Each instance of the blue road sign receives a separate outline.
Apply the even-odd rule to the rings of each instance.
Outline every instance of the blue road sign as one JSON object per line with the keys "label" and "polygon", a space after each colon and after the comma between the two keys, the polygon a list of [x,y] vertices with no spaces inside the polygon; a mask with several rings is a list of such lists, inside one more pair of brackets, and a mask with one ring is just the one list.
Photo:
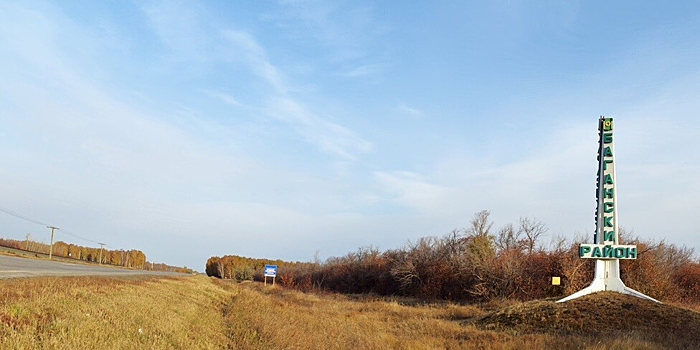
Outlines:
{"label": "blue road sign", "polygon": [[275,277],[276,275],[277,270],[277,266],[275,265],[265,265],[264,274],[264,276],[269,277]]}

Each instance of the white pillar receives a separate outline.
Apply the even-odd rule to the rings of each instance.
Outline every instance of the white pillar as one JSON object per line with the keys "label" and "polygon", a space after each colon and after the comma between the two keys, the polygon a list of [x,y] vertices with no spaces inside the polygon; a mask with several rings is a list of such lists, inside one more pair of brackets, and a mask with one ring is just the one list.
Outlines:
{"label": "white pillar", "polygon": [[[618,200],[615,182],[616,181],[613,132],[612,125],[612,118],[605,118],[601,116],[599,120],[599,140],[598,159],[599,163],[597,189],[596,233],[594,243],[602,245],[619,245],[618,216]],[[614,291],[658,302],[654,299],[628,287],[623,283],[620,277],[619,259],[597,259],[595,263],[593,280],[589,286],[558,301],[562,302],[577,298],[588,294],[603,291]]]}

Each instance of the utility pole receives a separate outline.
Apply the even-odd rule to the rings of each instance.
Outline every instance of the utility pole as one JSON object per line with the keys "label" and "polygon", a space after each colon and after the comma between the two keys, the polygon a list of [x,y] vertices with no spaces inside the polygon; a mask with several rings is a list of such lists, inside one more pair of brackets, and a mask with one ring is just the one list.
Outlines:
{"label": "utility pole", "polygon": [[101,245],[99,259],[99,263],[101,266],[102,262],[102,256],[103,248],[105,244],[106,243],[97,243]]}
{"label": "utility pole", "polygon": [[49,258],[51,261],[52,257],[53,243],[54,234],[54,230],[58,230],[60,228],[52,226],[48,226],[46,227],[51,229],[51,241],[49,254]]}

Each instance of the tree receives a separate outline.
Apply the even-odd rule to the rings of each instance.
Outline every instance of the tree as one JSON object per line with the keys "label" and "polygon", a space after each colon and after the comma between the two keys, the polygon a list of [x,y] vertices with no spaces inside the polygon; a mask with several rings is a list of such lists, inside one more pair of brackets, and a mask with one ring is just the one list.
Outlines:
{"label": "tree", "polygon": [[30,246],[30,243],[34,243],[31,239],[31,233],[27,233],[26,236],[25,244],[25,248],[24,249],[28,251],[31,251],[33,247]]}
{"label": "tree", "polygon": [[479,236],[488,236],[493,225],[493,222],[489,220],[490,212],[487,210],[483,210],[475,214],[471,222],[471,226],[466,230],[468,235]]}
{"label": "tree", "polygon": [[535,218],[531,219],[526,217],[520,217],[519,228],[518,234],[524,235],[523,241],[526,249],[530,255],[536,246],[538,239],[548,231],[548,229],[544,223],[540,221]]}
{"label": "tree", "polygon": [[522,243],[520,238],[521,234],[520,230],[515,230],[512,224],[506,224],[498,233],[496,240],[496,246],[499,251],[507,251],[515,249],[519,249]]}
{"label": "tree", "polygon": [[206,267],[205,268],[207,276],[213,277],[217,277],[221,278],[221,274],[220,274],[218,266],[221,259],[217,256],[213,256],[208,259],[206,263]]}
{"label": "tree", "polygon": [[493,284],[493,280],[495,269],[495,259],[496,255],[495,246],[495,237],[489,233],[494,223],[489,218],[490,212],[485,209],[475,214],[471,222],[471,226],[466,230],[467,236],[463,239],[466,243],[466,262],[468,263],[460,268],[459,275],[463,278],[469,281],[469,292],[473,297],[481,299],[491,297],[494,291]]}

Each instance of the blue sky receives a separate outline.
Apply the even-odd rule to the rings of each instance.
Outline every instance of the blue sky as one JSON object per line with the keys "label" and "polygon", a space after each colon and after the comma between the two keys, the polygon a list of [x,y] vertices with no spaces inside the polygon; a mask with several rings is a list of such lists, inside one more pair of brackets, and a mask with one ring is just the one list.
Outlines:
{"label": "blue sky", "polygon": [[[490,209],[497,229],[526,215],[547,223],[550,234],[569,238],[594,232],[597,119],[601,114],[615,118],[620,225],[640,236],[698,248],[696,237],[700,204],[699,108],[700,104],[700,4],[693,2],[530,2],[518,1],[414,3],[398,2],[233,1],[91,2],[2,1],[0,11],[0,205],[116,248],[141,248],[150,259],[202,269],[208,256],[228,254],[300,260],[340,255],[367,244],[391,249],[422,236],[440,235],[465,226],[476,211]],[[48,230],[4,214],[0,216],[0,236],[23,239],[27,232],[48,242]],[[58,232],[58,239],[90,245]]]}

